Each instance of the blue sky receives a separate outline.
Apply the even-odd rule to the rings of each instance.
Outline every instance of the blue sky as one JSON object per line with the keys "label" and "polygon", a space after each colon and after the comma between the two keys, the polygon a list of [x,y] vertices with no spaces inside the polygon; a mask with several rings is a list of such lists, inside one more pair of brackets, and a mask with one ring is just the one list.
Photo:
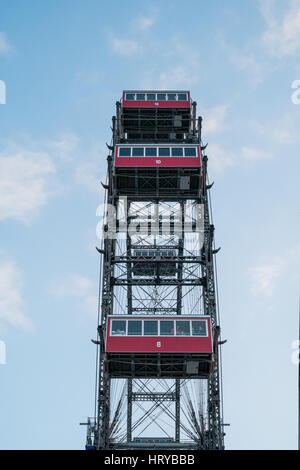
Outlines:
{"label": "blue sky", "polygon": [[300,78],[300,0],[223,1],[203,2],[188,0],[184,3],[174,0],[155,1],[101,2],[94,0],[0,1],[0,78],[6,85],[6,104],[0,104],[0,340],[6,344],[6,365],[0,365],[1,401],[0,447],[4,449],[83,449],[86,430],[77,424],[93,413],[95,356],[90,338],[95,338],[99,263],[96,251],[96,209],[103,196],[100,185],[106,170],[106,144],[111,138],[111,116],[123,89],[189,89],[203,119],[203,138],[208,150],[210,179],[215,181],[212,193],[217,244],[223,248],[218,255],[218,276],[223,338],[228,340],[223,349],[224,407],[227,428],[226,445],[228,449],[295,449],[297,444],[297,368],[292,361],[292,343],[297,337],[297,314],[300,252],[299,231],[299,176],[300,106],[292,101],[292,83]]}

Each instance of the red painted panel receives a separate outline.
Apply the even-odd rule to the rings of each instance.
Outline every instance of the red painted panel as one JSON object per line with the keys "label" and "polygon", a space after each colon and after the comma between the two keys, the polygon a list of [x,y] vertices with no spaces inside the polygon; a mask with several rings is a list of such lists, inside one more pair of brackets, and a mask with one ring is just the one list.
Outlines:
{"label": "red painted panel", "polygon": [[130,108],[190,108],[191,106],[189,101],[146,101],[128,100],[124,100],[122,104],[125,109],[125,107]]}
{"label": "red painted panel", "polygon": [[115,352],[166,353],[212,353],[212,345],[210,337],[152,337],[135,337],[109,336],[107,341],[106,350],[108,352]]}
{"label": "red painted panel", "polygon": [[[199,168],[201,165],[200,150],[200,146],[190,146],[197,148],[197,157],[159,157],[161,156],[153,157],[119,157],[119,148],[120,147],[116,146],[115,153],[115,166],[118,167],[184,167],[194,167]],[[153,148],[156,145],[152,145]],[[172,145],[169,146],[172,147]]]}
{"label": "red painted panel", "polygon": [[[167,108],[191,108],[190,97],[190,92],[182,92],[187,93],[188,99],[187,101],[166,101],[168,100],[160,101],[161,100],[154,101],[150,101],[125,100],[126,92],[123,92],[123,96],[122,105],[123,107],[138,108],[160,108],[158,107]],[[137,93],[134,90],[133,93]],[[148,92],[151,93],[151,91]]]}
{"label": "red painted panel", "polygon": [[116,157],[115,164],[116,167],[201,167],[200,157]]}

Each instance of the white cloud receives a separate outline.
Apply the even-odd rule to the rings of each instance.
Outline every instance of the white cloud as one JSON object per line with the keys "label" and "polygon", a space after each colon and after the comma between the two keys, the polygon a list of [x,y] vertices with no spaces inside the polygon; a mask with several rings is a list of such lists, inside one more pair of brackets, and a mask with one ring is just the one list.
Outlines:
{"label": "white cloud", "polygon": [[104,184],[106,179],[107,165],[107,160],[108,150],[105,144],[97,142],[91,145],[88,151],[89,157],[88,162],[86,158],[86,154],[84,154],[85,159],[78,159],[75,167],[74,178],[75,182],[81,186],[89,191],[99,193],[99,191],[102,191],[101,180]]}
{"label": "white cloud", "polygon": [[71,274],[56,285],[55,289],[56,295],[64,297],[65,296],[70,296],[83,297],[87,295],[94,286],[94,284],[88,279],[80,275],[76,274]]}
{"label": "white cloud", "polygon": [[70,275],[58,282],[53,283],[51,287],[51,291],[55,296],[60,297],[76,297],[80,299],[80,308],[84,311],[93,316],[97,315],[98,298],[96,294],[97,290],[96,284],[84,277],[76,273]]}
{"label": "white cloud", "polygon": [[156,19],[156,13],[154,12],[147,16],[145,15],[143,16],[139,16],[136,21],[136,25],[140,30],[144,31],[150,28],[155,23]]}
{"label": "white cloud", "polygon": [[217,144],[211,144],[207,149],[209,172],[213,174],[218,174],[222,173],[226,168],[234,166],[237,163],[233,154],[225,150]]}
{"label": "white cloud", "polygon": [[98,192],[103,187],[99,185],[101,180],[100,175],[99,163],[93,162],[94,161],[88,162],[84,162],[82,161],[77,164],[75,171],[75,182],[83,187],[89,191],[94,192]]}
{"label": "white cloud", "polygon": [[136,54],[141,51],[141,47],[137,41],[132,40],[120,39],[116,37],[112,37],[111,40],[112,47],[115,53],[116,53],[122,56],[128,56],[126,57],[132,56]]}
{"label": "white cloud", "polygon": [[298,130],[295,125],[297,125],[297,118],[290,115],[285,115],[276,122],[262,124],[254,121],[252,125],[254,130],[260,135],[269,140],[273,143],[286,144],[290,144],[294,142],[298,135]]}
{"label": "white cloud", "polygon": [[203,134],[205,135],[211,133],[216,133],[222,131],[224,128],[224,121],[227,113],[228,107],[227,105],[222,105],[215,107],[210,110],[206,112],[204,112],[205,116],[205,118],[203,121]]}
{"label": "white cloud", "polygon": [[158,79],[158,84],[160,89],[168,89],[180,87],[186,88],[192,85],[197,82],[197,77],[192,73],[188,66],[183,66],[179,65],[174,67],[170,67],[167,71],[160,73]]}
{"label": "white cloud", "polygon": [[[71,132],[66,132],[57,139],[40,141],[33,141],[27,136],[22,136],[18,143],[0,138],[0,220],[11,219],[17,220],[28,224],[46,203],[51,196],[62,194],[66,189],[70,189],[74,184],[79,185],[84,189],[98,194],[102,189],[100,181],[105,182],[106,174],[106,162],[108,151],[105,145],[93,142],[87,149],[81,145],[78,136]],[[59,178],[63,174],[63,181]],[[88,153],[89,159],[85,158]]]}
{"label": "white cloud", "polygon": [[146,68],[141,83],[141,88],[148,89],[174,89],[179,88],[186,89],[196,84],[199,80],[200,76],[201,59],[198,51],[196,51],[192,44],[187,43],[180,37],[173,37],[167,41],[154,41],[147,45],[148,49],[152,49],[152,52],[155,56],[157,65],[157,57],[160,57],[164,65],[160,67],[156,66]]}
{"label": "white cloud", "polygon": [[273,157],[272,154],[269,153],[255,148],[247,147],[243,147],[241,151],[243,157],[248,160],[254,161],[261,160],[270,159]]}
{"label": "white cloud", "polygon": [[253,52],[249,52],[246,47],[238,49],[230,44],[227,43],[222,34],[219,33],[216,38],[221,48],[226,52],[231,63],[237,67],[237,68],[246,73],[250,83],[255,87],[260,84],[263,80],[269,68],[265,61],[259,61],[256,53],[254,56]]}
{"label": "white cloud", "polygon": [[[217,143],[208,145],[206,152],[208,156],[208,164],[209,174],[214,177],[223,173],[227,169],[233,167],[239,166],[243,166],[243,161],[253,162],[258,162],[262,160],[271,159],[273,154],[254,148],[250,147],[244,147],[240,150],[236,150],[233,152],[224,148]],[[241,156],[245,158],[242,161]]]}
{"label": "white cloud", "polygon": [[261,265],[251,269],[251,273],[252,283],[251,291],[256,295],[261,294],[267,296],[271,296],[274,292],[276,281],[280,274],[280,267],[281,269],[280,261],[275,261],[274,263],[266,264]]}
{"label": "white cloud", "polygon": [[241,52],[231,49],[229,55],[229,57],[232,63],[241,70],[246,72],[251,79],[252,84],[255,86],[259,85],[263,80],[266,74],[267,69],[266,64],[258,61],[254,56],[249,53],[245,52]]}
{"label": "white cloud", "polygon": [[49,155],[45,152],[36,152],[17,147],[12,150],[4,151],[0,153],[0,220],[11,218],[24,222],[28,222],[46,202],[49,195],[46,188],[47,184],[47,176],[55,171],[53,163]]}
{"label": "white cloud", "polygon": [[13,49],[11,45],[10,45],[8,41],[5,33],[4,32],[0,32],[0,54],[6,54],[12,51]]}
{"label": "white cloud", "polygon": [[22,311],[22,296],[21,291],[22,277],[14,262],[10,260],[0,260],[0,321],[13,326],[23,328],[26,330],[32,329],[32,322],[27,318],[25,316]]}
{"label": "white cloud", "polygon": [[59,139],[55,141],[49,142],[49,146],[53,149],[54,154],[56,155],[63,160],[72,160],[74,156],[74,151],[77,147],[79,142],[79,139],[77,135],[71,132],[62,135]]}
{"label": "white cloud", "polygon": [[267,24],[267,28],[262,37],[262,42],[264,46],[272,56],[279,58],[279,59],[289,55],[293,55],[300,47],[300,0],[294,0],[290,1],[288,10],[282,15],[281,13],[276,19],[274,12],[274,2],[268,0],[262,2],[261,10]]}

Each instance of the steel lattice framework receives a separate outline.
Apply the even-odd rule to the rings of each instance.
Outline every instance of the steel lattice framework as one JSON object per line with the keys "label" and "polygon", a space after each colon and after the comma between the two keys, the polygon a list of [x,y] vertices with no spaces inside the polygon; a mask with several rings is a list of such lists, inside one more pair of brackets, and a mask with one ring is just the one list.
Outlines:
{"label": "steel lattice framework", "polygon": [[[117,102],[116,115],[113,119],[113,135],[108,158],[107,180],[105,185],[106,197],[106,217],[112,210],[117,216],[113,228],[105,221],[102,244],[98,250],[101,260],[99,318],[97,348],[97,411],[95,417],[88,420],[87,446],[101,450],[108,449],[224,449],[220,371],[220,330],[217,307],[214,255],[218,250],[214,250],[214,227],[211,222],[207,168],[207,159],[201,139],[201,118],[196,118],[196,102],[192,103],[190,114],[182,113],[182,121],[189,132],[173,134],[174,111],[169,115],[140,110],[124,115],[121,102]],[[162,358],[159,353],[155,359],[155,370],[162,371],[161,375],[154,376],[150,358],[142,355],[138,358],[129,354],[127,358],[116,357],[117,366],[111,371],[107,366],[107,354],[105,348],[105,339],[108,314],[139,315],[206,315],[210,317],[214,333],[214,368],[207,378],[195,379],[176,371],[173,357]],[[201,172],[195,176],[192,169],[188,174],[183,168],[152,170],[122,169],[117,175],[114,163],[116,145],[121,143],[144,142],[150,143],[174,141],[184,143],[195,143],[201,147]],[[156,250],[162,248],[176,251],[176,272],[170,274],[163,260],[151,261],[151,276],[137,275],[135,250],[144,249]],[[201,204],[202,210],[202,241],[199,245],[199,233],[195,232],[196,210]],[[187,176],[199,182],[188,190],[177,185],[178,180]],[[131,362],[130,373],[123,373],[122,364],[124,360]],[[163,229],[167,223],[169,228],[167,235]],[[172,373],[168,376],[168,360]],[[184,230],[190,223],[191,231]],[[185,357],[175,359],[180,363]]]}

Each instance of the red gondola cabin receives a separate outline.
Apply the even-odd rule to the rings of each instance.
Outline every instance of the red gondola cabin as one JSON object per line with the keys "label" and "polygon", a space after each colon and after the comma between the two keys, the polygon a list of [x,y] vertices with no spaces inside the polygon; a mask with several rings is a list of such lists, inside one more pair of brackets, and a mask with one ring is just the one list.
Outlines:
{"label": "red gondola cabin", "polygon": [[107,366],[111,375],[117,377],[141,376],[152,377],[176,377],[181,378],[192,376],[196,378],[203,378],[208,376],[212,370],[213,364],[213,342],[210,317],[201,315],[161,316],[110,315],[107,322],[106,341]]}
{"label": "red gondola cabin", "polygon": [[125,108],[135,108],[139,107],[146,108],[191,108],[190,91],[170,91],[166,92],[162,91],[124,91],[123,93],[122,106]]}
{"label": "red gondola cabin", "polygon": [[123,92],[122,98],[117,107],[117,116],[114,122],[114,127],[117,138],[114,145],[112,158],[113,170],[113,185],[118,194],[135,195],[149,195],[155,193],[161,195],[174,195],[174,192],[184,195],[197,196],[201,185],[201,172],[200,121],[197,125],[195,111],[195,103],[191,100],[189,91],[152,91],[142,91],[128,90]]}
{"label": "red gondola cabin", "polygon": [[115,167],[146,167],[150,168],[171,167],[177,167],[184,168],[193,167],[198,168],[201,166],[200,153],[200,145],[172,144],[162,144],[158,145],[148,144],[136,144],[125,144],[115,146]]}

